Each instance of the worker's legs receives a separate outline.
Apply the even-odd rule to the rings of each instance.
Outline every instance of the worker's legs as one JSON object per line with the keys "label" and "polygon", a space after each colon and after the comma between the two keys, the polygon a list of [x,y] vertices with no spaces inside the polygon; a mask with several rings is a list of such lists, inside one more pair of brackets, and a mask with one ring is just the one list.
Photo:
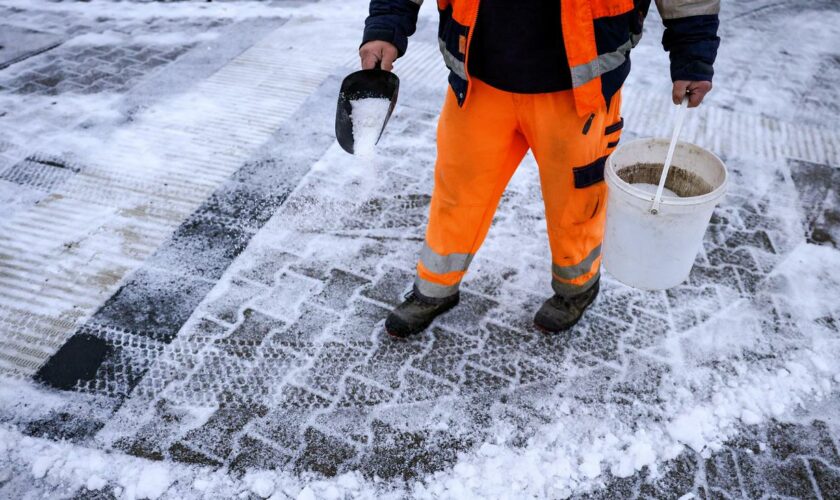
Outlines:
{"label": "worker's legs", "polygon": [[523,131],[539,165],[552,258],[552,287],[559,296],[571,297],[584,293],[599,280],[600,253],[605,221],[606,187],[603,177],[605,159],[617,143],[621,130],[620,95],[614,96],[609,107],[598,110],[591,116],[580,117],[576,114],[572,91],[523,96],[519,109]]}
{"label": "worker's legs", "polygon": [[438,299],[451,296],[455,294],[471,260],[486,236],[502,193],[515,170],[527,151],[528,145],[519,131],[513,94],[497,90],[475,79],[467,108],[459,108],[452,92],[448,90],[446,101],[439,121],[437,139],[438,153],[435,171],[435,179],[425,243],[417,267],[416,287],[422,296]]}

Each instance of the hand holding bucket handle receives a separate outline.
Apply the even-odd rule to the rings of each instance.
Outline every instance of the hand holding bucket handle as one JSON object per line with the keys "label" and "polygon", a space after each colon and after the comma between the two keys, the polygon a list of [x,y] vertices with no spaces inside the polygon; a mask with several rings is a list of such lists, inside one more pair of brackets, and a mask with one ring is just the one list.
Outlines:
{"label": "hand holding bucket handle", "polygon": [[668,173],[672,162],[675,149],[684,121],[688,107],[689,99],[689,95],[685,94],[677,112],[677,118],[666,157],[657,189],[649,212],[654,215],[659,214],[659,208]]}

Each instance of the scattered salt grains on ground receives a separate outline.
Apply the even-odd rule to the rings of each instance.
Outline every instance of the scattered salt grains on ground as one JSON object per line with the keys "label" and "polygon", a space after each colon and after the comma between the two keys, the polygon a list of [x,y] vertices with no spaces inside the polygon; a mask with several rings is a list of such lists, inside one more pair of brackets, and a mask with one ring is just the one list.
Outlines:
{"label": "scattered salt grains on ground", "polygon": [[379,98],[365,98],[352,101],[352,112],[351,117],[352,121],[354,145],[354,154],[363,157],[370,157],[374,155],[376,146],[390,103],[389,99]]}

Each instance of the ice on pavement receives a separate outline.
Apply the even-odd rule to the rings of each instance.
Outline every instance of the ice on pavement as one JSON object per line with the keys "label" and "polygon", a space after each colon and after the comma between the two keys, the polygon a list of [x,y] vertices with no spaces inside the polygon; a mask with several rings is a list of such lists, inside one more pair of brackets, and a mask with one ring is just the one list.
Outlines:
{"label": "ice on pavement", "polygon": [[[607,487],[618,478],[663,478],[680,456],[709,461],[750,428],[838,415],[840,252],[830,238],[835,210],[839,134],[825,125],[835,118],[837,97],[816,83],[840,72],[826,44],[797,35],[791,25],[830,35],[840,27],[836,5],[816,11],[766,0],[725,4],[714,93],[686,119],[685,138],[719,153],[732,172],[730,191],[717,210],[689,282],[665,293],[629,290],[605,274],[600,299],[573,333],[549,339],[532,332],[533,309],[549,294],[550,262],[536,164],[528,155],[506,191],[489,236],[464,283],[464,303],[414,342],[394,343],[380,335],[385,313],[409,289],[433,185],[435,122],[447,88],[437,45],[435,8],[423,6],[419,31],[396,67],[406,90],[373,157],[362,161],[343,152],[330,136],[339,80],[354,69],[366,2],[118,4],[97,32],[97,11],[88,4],[11,1],[11,20],[57,28],[65,17],[80,27],[54,64],[83,60],[82,51],[109,43],[154,67],[136,80],[115,80],[105,89],[17,92],[20,77],[49,69],[39,58],[0,71],[0,253],[20,257],[0,277],[0,496],[72,496],[81,488],[110,492],[116,498],[566,498]],[[670,134],[670,80],[656,14],[652,12],[624,96],[625,138]],[[118,355],[104,364],[93,381],[65,391],[44,388],[8,359],[55,352],[66,339],[53,333],[68,323],[109,342]],[[258,73],[257,89],[291,77],[282,99],[254,103],[223,82]],[[156,332],[175,317],[181,319],[169,343],[146,338],[113,319]],[[60,193],[37,177],[51,157],[65,162]],[[49,283],[16,281],[42,253],[48,256]],[[208,46],[231,40],[225,72],[209,63]],[[289,17],[251,39],[243,34],[259,16]],[[344,53],[334,56],[319,43],[307,53],[300,42],[317,33]],[[65,292],[48,285],[66,275],[79,276]],[[214,240],[233,240],[234,256],[215,251]],[[241,57],[241,52],[271,33],[275,41]],[[38,223],[64,221],[45,239]],[[97,287],[91,303],[67,299]],[[145,199],[143,189],[160,184],[161,196]],[[96,312],[120,288],[123,292],[109,302],[111,317]],[[34,338],[23,354],[9,346]],[[174,274],[165,287],[148,278]],[[167,35],[149,30],[166,19]],[[253,125],[270,105],[272,118]],[[182,56],[169,52],[185,44],[191,47]],[[210,164],[212,172],[198,176],[196,168]],[[124,380],[143,373],[132,389]],[[187,297],[207,291],[187,307]],[[173,274],[178,265],[194,273]],[[234,112],[250,105],[248,117]],[[97,264],[94,276],[80,274]]]}
{"label": "ice on pavement", "polygon": [[354,154],[364,157],[369,157],[373,155],[391,101],[384,98],[364,98],[351,101],[352,107],[352,122],[354,146]]}

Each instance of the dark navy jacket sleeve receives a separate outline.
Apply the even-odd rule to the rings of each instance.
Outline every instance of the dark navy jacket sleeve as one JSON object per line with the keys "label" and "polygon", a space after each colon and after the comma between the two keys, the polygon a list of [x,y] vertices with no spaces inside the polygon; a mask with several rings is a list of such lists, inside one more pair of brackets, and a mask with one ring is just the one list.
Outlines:
{"label": "dark navy jacket sleeve", "polygon": [[375,40],[387,41],[393,44],[397,49],[400,56],[404,55],[407,48],[408,37],[415,32],[418,13],[422,0],[371,0],[368,17],[365,22],[365,26],[362,44]]}
{"label": "dark navy jacket sleeve", "polygon": [[682,80],[697,81],[711,81],[713,76],[713,64],[715,60],[720,40],[717,34],[719,22],[717,14],[694,16],[684,18],[665,20],[665,30],[662,41],[665,50],[669,52],[671,64],[671,75],[672,81]]}
{"label": "dark navy jacket sleeve", "polygon": [[714,73],[713,67],[720,41],[717,35],[719,24],[719,16],[720,0],[655,0],[666,29],[662,40],[663,46],[669,53],[671,64],[670,72],[672,80],[711,81]]}

